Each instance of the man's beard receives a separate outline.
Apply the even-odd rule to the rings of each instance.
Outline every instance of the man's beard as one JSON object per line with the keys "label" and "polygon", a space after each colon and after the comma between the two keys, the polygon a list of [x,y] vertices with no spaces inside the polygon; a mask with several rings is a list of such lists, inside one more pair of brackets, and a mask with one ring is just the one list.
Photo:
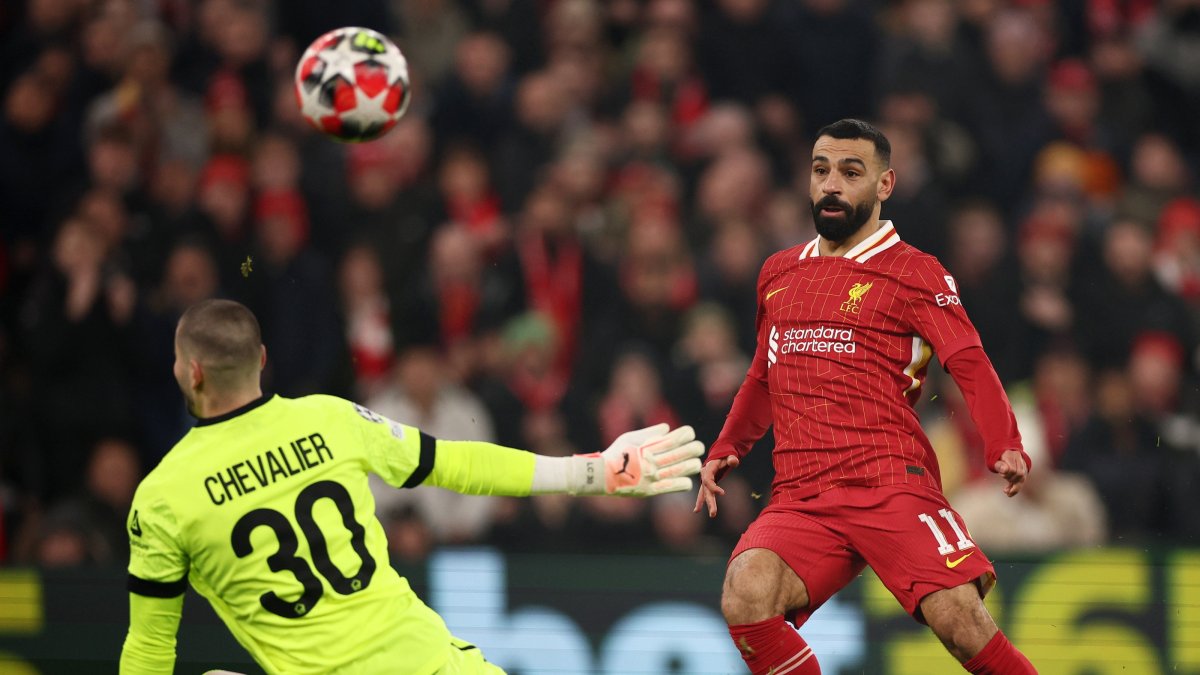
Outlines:
{"label": "man's beard", "polygon": [[[829,241],[839,243],[846,240],[857,232],[870,220],[877,202],[873,199],[852,207],[849,203],[841,201],[835,195],[829,195],[817,202],[810,201],[815,227],[819,235]],[[838,216],[827,216],[821,213],[822,209],[827,207],[837,207],[842,210]]]}

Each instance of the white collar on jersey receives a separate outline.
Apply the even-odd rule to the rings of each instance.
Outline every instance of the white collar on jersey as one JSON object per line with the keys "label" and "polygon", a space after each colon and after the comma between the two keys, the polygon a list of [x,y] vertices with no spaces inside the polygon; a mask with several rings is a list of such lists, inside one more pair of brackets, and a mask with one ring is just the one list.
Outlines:
{"label": "white collar on jersey", "polygon": [[[899,236],[890,220],[883,220],[880,228],[850,250],[845,253],[842,257],[862,263],[879,253],[893,246],[901,241]],[[807,243],[802,250],[799,259],[811,258],[820,256],[819,247],[820,236]]]}

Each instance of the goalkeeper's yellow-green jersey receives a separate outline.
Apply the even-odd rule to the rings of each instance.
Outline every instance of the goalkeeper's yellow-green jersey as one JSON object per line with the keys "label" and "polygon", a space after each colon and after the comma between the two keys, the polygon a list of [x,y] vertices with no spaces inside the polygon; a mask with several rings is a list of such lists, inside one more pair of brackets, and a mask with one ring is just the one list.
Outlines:
{"label": "goalkeeper's yellow-green jersey", "polygon": [[[302,398],[265,397],[221,417],[202,420],[166,456],[138,487],[127,524],[131,542],[130,591],[139,595],[169,598],[182,594],[188,583],[207,599],[238,640],[268,673],[328,673],[385,650],[399,656],[388,670],[398,673],[432,673],[442,665],[451,636],[440,617],[414,594],[406,580],[389,565],[384,530],[374,515],[375,504],[368,486],[368,471],[399,487],[413,487],[424,481],[434,467],[437,441],[413,427],[397,423],[341,398],[316,395]],[[516,482],[527,486],[533,468],[530,457],[527,471]]]}

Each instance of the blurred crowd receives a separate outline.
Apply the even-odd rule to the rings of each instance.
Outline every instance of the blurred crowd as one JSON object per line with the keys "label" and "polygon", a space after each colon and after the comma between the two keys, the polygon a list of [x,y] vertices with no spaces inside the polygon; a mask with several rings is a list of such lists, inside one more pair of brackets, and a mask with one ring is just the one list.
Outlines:
{"label": "blurred crowd", "polygon": [[[550,454],[599,451],[624,430],[660,422],[692,424],[704,442],[713,442],[753,354],[756,274],[767,254],[815,237],[807,195],[809,148],[816,128],[847,115],[876,121],[891,139],[898,187],[883,209],[905,240],[942,258],[1013,401],[1036,470],[1022,497],[1008,501],[983,466],[980,440],[952,380],[933,366],[920,412],[941,459],[945,487],[982,545],[1000,555],[1107,543],[1197,543],[1200,534],[1200,396],[1197,389],[1200,307],[1200,0],[1176,0],[112,0],[19,0],[0,7],[0,562],[51,565],[120,563],[127,553],[124,519],[136,483],[191,425],[172,375],[174,324],[189,304],[215,295],[245,301],[260,318],[268,351],[267,390],[291,397],[320,391],[345,396],[440,437],[488,440]],[[515,550],[677,551],[723,555],[771,493],[770,436],[731,477],[716,521],[692,513],[691,494],[649,500],[464,498],[434,489],[377,492],[394,554],[416,561],[438,545],[484,542]],[[342,25],[370,26],[392,36],[409,58],[415,95],[409,113],[391,133],[376,142],[345,146],[315,134],[299,116],[291,81],[297,56],[315,36]]]}

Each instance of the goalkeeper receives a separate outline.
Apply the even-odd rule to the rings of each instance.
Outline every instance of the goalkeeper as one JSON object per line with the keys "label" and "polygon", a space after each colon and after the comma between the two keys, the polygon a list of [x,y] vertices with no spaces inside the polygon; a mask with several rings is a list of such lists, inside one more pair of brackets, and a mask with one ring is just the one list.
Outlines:
{"label": "goalkeeper", "polygon": [[340,398],[318,395],[292,399],[262,394],[259,381],[267,357],[256,319],[244,305],[214,299],[190,307],[176,328],[174,373],[197,424],[139,485],[127,522],[131,545],[129,572],[130,625],[120,660],[120,673],[173,673],[176,635],[187,584],[206,597],[240,643],[268,673],[501,673],[472,645],[452,636],[439,616],[416,596],[405,579],[389,567],[385,537],[368,486],[368,472],[375,472],[397,488],[433,485],[468,494],[521,496],[543,493],[642,497],[690,489],[703,449],[689,426],[671,431],[665,424],[623,434],[603,453],[554,458],[480,442],[439,440]]}

